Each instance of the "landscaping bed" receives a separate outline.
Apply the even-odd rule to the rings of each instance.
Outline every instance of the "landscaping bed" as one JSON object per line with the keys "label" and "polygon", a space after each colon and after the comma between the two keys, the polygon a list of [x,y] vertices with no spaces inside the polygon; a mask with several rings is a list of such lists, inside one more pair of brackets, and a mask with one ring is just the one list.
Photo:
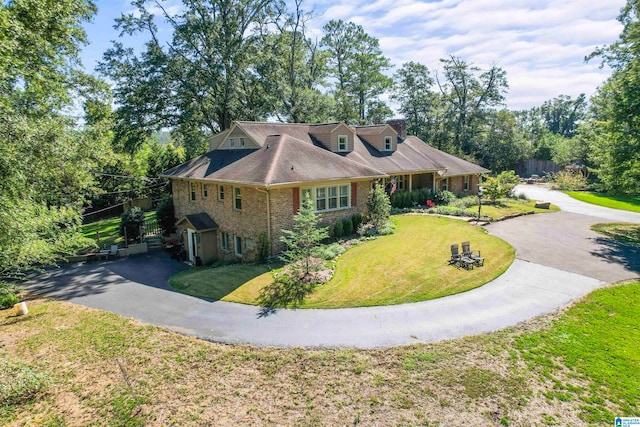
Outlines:
{"label": "landscaping bed", "polygon": [[[392,217],[397,224],[396,233],[361,243],[349,249],[337,259],[333,278],[326,283],[318,286],[305,299],[300,308],[338,308],[397,304],[427,300],[466,291],[482,285],[494,279],[504,272],[514,260],[515,252],[509,244],[485,233],[482,229],[456,219],[424,215],[402,215]],[[228,278],[237,276],[248,267],[244,265],[235,265],[224,268],[191,270],[172,277],[171,282],[175,289],[197,296],[210,298],[214,295],[222,300],[247,304],[258,304],[261,289],[272,282],[272,273],[268,272],[255,276],[255,267],[249,267],[252,272],[245,284]],[[449,266],[450,245],[470,240],[472,249],[480,250],[486,261],[484,266],[470,271]],[[188,291],[184,285],[198,282],[199,293]]]}

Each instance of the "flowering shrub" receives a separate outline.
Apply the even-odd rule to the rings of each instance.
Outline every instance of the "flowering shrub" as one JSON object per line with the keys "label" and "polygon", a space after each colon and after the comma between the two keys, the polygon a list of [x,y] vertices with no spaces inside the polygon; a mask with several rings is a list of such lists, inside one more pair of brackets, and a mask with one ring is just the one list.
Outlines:
{"label": "flowering shrub", "polygon": [[435,206],[435,203],[431,200],[427,200],[426,202],[426,206],[430,208]]}

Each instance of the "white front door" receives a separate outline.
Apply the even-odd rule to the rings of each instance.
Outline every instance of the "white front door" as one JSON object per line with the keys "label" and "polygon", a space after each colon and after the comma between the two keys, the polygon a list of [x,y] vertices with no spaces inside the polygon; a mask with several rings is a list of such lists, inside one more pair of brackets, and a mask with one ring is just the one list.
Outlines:
{"label": "white front door", "polygon": [[188,241],[188,258],[190,262],[195,263],[195,261],[197,254],[195,233],[195,230],[189,229],[187,229]]}

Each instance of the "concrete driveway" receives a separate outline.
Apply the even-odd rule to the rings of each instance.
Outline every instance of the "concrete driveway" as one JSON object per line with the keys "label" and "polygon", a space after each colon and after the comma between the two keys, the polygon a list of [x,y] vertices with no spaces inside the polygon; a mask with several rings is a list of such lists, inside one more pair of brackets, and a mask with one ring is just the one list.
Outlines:
{"label": "concrete driveway", "polygon": [[[569,256],[558,256],[566,250],[558,242],[574,241],[566,246],[571,249],[582,248],[586,239],[592,238],[587,226],[590,220],[599,221],[598,217],[583,220],[579,214],[563,213],[518,218],[489,226],[489,231],[512,243],[517,248],[518,258],[504,274],[489,284],[465,293],[429,301],[394,306],[331,310],[280,310],[269,315],[252,306],[195,298],[172,291],[166,282],[170,275],[187,267],[160,254],[148,255],[113,261],[71,265],[35,278],[26,285],[30,291],[113,312],[184,333],[219,342],[285,347],[340,347],[373,348],[442,340],[497,330],[550,312],[611,281],[639,275],[633,265],[621,269],[617,263],[604,261],[592,249],[586,248],[580,256],[600,266],[588,270]],[[545,248],[552,246],[555,254],[547,257]]]}

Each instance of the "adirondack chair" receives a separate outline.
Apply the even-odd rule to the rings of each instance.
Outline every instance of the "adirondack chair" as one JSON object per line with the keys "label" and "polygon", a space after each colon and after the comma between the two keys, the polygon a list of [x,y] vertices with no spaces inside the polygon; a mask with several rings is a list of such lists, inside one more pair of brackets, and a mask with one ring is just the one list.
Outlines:
{"label": "adirondack chair", "polygon": [[458,266],[462,267],[466,269],[473,269],[475,262],[470,258],[463,255],[459,253],[459,248],[458,244],[452,244],[451,247],[451,259],[449,260],[449,264]]}
{"label": "adirondack chair", "polygon": [[478,266],[483,266],[484,262],[484,258],[480,256],[480,251],[478,250],[472,251],[470,248],[470,242],[468,241],[466,242],[462,242],[462,255],[467,257],[473,260],[474,264]]}

